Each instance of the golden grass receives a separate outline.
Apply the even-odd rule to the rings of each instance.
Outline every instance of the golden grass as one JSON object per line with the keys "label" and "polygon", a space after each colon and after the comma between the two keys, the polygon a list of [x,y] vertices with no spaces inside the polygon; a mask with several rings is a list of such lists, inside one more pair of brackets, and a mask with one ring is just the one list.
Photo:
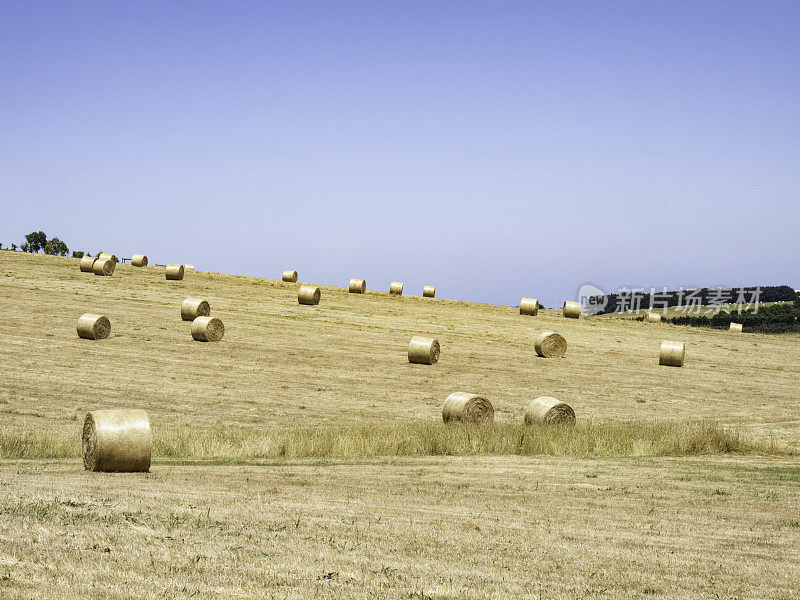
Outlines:
{"label": "golden grass", "polygon": [[[313,427],[296,427],[288,429],[214,427],[198,430],[188,427],[169,429],[153,427],[154,459],[204,460],[209,459],[231,462],[278,458],[319,458],[356,459],[407,456],[486,456],[495,455],[556,456],[588,458],[659,456],[687,456],[730,453],[769,455],[797,455],[793,448],[765,440],[753,441],[736,429],[702,421],[659,423],[605,420],[593,422],[580,422],[574,427],[548,426],[526,426],[519,424],[471,425],[435,423],[415,423],[400,425],[368,425]],[[0,458],[10,459],[29,458],[74,458],[80,456],[80,440],[76,431],[69,430],[58,434],[33,432],[0,432]]]}

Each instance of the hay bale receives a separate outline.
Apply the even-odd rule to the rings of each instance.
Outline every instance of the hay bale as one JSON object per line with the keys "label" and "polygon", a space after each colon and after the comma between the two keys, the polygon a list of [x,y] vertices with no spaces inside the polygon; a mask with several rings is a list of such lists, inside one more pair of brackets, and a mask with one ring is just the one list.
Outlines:
{"label": "hay bale", "polygon": [[93,264],[92,270],[95,275],[102,276],[109,276],[113,275],[115,268],[116,262],[110,259],[103,259],[97,258]]}
{"label": "hay bale", "polygon": [[86,255],[81,258],[80,263],[80,271],[89,273],[93,272],[93,266],[97,259],[94,257]]}
{"label": "hay bale", "polygon": [[563,308],[563,316],[567,318],[579,318],[581,314],[580,307],[580,303],[573,301],[564,301]]}
{"label": "hay bale", "polygon": [[665,340],[661,344],[659,358],[659,365],[682,367],[684,362],[685,354],[685,343]]}
{"label": "hay bale", "polygon": [[427,286],[427,285],[423,287],[423,297],[435,298],[435,286]]}
{"label": "hay bale", "polygon": [[572,408],[565,403],[551,397],[543,396],[530,401],[525,408],[524,417],[524,421],[525,425],[539,424],[540,425],[566,425],[570,426],[574,425],[576,417]]}
{"label": "hay bale", "polygon": [[152,438],[148,416],[144,410],[98,410],[89,412],[85,417],[82,433],[82,445],[84,466],[86,470],[104,472],[146,472],[150,469],[152,446]]}
{"label": "hay bale", "polygon": [[298,272],[295,270],[285,270],[282,274],[282,281],[292,283],[296,283],[298,279]]}
{"label": "hay bale", "polygon": [[403,291],[403,287],[404,287],[402,282],[396,282],[392,281],[390,284],[390,288],[389,290],[390,294],[402,295]]}
{"label": "hay bale", "polygon": [[140,254],[134,254],[131,259],[131,265],[135,267],[144,267],[148,265],[148,256]]}
{"label": "hay bale", "polygon": [[184,265],[170,264],[165,267],[166,280],[182,280],[184,276]]}
{"label": "hay bale", "polygon": [[184,267],[185,271],[189,271],[193,272],[196,270],[194,265],[192,264],[185,264]]}
{"label": "hay bale", "polygon": [[108,338],[111,330],[110,322],[108,318],[102,315],[90,313],[85,313],[79,319],[77,323],[77,332],[79,337],[83,339],[88,339],[95,340]]}
{"label": "hay bale", "polygon": [[540,307],[538,299],[526,298],[522,298],[519,307],[520,311],[520,315],[524,315],[537,316]]}
{"label": "hay bale", "polygon": [[468,423],[481,424],[494,421],[494,410],[491,402],[487,399],[477,395],[464,392],[454,392],[448,396],[444,403],[442,410],[442,416],[445,423],[453,421],[458,421]]}
{"label": "hay bale", "polygon": [[353,278],[355,279],[350,279],[348,289],[349,293],[364,294],[366,290],[366,283],[364,279],[357,279]]}
{"label": "hay bale", "polygon": [[190,298],[185,299],[182,303],[181,308],[181,319],[185,321],[194,321],[197,317],[210,315],[210,305],[206,300],[197,298]]}
{"label": "hay bale", "polygon": [[431,365],[438,361],[440,353],[440,345],[437,339],[420,336],[413,336],[410,342],[408,350],[408,360],[410,363]]}
{"label": "hay bale", "polygon": [[563,357],[567,350],[567,343],[564,337],[557,333],[548,331],[540,334],[535,341],[535,350],[540,357],[548,358],[557,357]]}
{"label": "hay bale", "polygon": [[191,328],[191,333],[194,340],[208,342],[215,342],[219,341],[223,338],[225,330],[222,321],[218,318],[207,316],[200,316],[193,320]]}
{"label": "hay bale", "polygon": [[658,313],[652,312],[647,312],[643,320],[644,322],[649,323],[658,323],[662,321],[663,315]]}
{"label": "hay bale", "polygon": [[729,331],[733,332],[742,333],[743,331],[743,325],[739,323],[730,322]]}
{"label": "hay bale", "polygon": [[321,294],[320,287],[308,285],[302,285],[298,293],[298,303],[304,305],[319,305]]}
{"label": "hay bale", "polygon": [[97,257],[99,261],[100,259],[107,260],[111,260],[115,263],[119,262],[118,261],[118,259],[115,254],[107,253],[100,253],[98,257]]}

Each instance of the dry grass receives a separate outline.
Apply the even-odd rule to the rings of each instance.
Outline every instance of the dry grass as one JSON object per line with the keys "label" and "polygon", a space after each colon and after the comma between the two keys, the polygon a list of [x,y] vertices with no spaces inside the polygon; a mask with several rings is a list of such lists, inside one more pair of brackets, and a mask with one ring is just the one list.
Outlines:
{"label": "dry grass", "polygon": [[[5,598],[354,598],[454,599],[459,598],[725,598],[789,600],[800,587],[800,476],[796,457],[800,444],[800,334],[731,336],[728,332],[607,318],[562,319],[559,311],[541,310],[536,320],[520,316],[517,309],[371,292],[356,297],[343,288],[324,287],[325,302],[312,310],[298,304],[294,287],[278,281],[197,272],[177,286],[157,270],[118,265],[114,277],[85,277],[72,259],[3,252],[0,264],[0,420],[0,597]],[[80,423],[88,409],[143,408],[149,413],[154,435],[154,465],[150,475],[84,473],[80,463]],[[186,296],[210,296],[228,331],[219,344],[194,343],[175,309]],[[454,390],[468,390],[491,399],[497,414],[491,428],[441,425],[441,403]],[[575,429],[521,427],[524,403],[543,394],[569,403],[579,415]],[[448,349],[433,369],[407,363],[408,339],[423,330]],[[98,345],[75,337],[75,319],[86,311],[106,314],[115,325],[111,337]],[[564,359],[537,359],[532,343],[538,333],[556,328],[570,343]],[[681,370],[658,367],[658,345],[663,338],[686,341],[692,357]]]}

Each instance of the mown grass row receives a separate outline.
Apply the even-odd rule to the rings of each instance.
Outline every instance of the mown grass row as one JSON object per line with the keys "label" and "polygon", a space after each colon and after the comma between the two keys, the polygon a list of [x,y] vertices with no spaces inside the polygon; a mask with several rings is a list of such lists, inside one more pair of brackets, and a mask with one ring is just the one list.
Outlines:
{"label": "mown grass row", "polygon": [[[283,429],[279,430],[233,427],[181,428],[165,430],[154,429],[154,459],[211,459],[227,461],[286,458],[331,458],[350,459],[401,456],[493,456],[506,455],[578,457],[582,458],[710,455],[728,453],[755,454],[796,454],[794,450],[766,441],[749,440],[738,430],[707,421],[666,422],[658,423],[627,421],[587,421],[572,427],[529,427],[507,424],[476,426],[429,424],[335,426]],[[79,458],[81,449],[77,433],[59,435],[28,432],[24,433],[0,432],[0,458]]]}

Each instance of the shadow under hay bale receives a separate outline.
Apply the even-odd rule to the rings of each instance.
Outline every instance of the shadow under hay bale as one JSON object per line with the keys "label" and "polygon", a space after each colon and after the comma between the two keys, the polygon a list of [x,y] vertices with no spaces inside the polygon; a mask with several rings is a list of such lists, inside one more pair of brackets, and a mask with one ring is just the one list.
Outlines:
{"label": "shadow under hay bale", "polygon": [[659,365],[667,366],[682,367],[685,359],[685,343],[665,340],[661,344],[659,358]]}
{"label": "shadow under hay bale", "polygon": [[408,360],[410,363],[431,365],[438,361],[440,353],[440,345],[437,339],[420,336],[413,336],[410,342],[408,350]]}
{"label": "shadow under hay bale", "polygon": [[537,316],[540,307],[538,299],[526,298],[522,298],[519,305],[520,315]]}
{"label": "shadow under hay bale", "polygon": [[298,292],[298,303],[302,305],[318,305],[320,301],[321,295],[320,287],[315,286],[303,285]]}
{"label": "shadow under hay bale", "polygon": [[354,278],[350,279],[348,289],[349,293],[362,294],[366,293],[366,283],[364,279],[358,279]]}
{"label": "shadow under hay bale", "polygon": [[564,317],[569,318],[573,318],[577,319],[581,317],[580,304],[575,301],[564,301],[563,308],[562,312]]}
{"label": "shadow under hay bale", "polygon": [[112,276],[114,272],[115,268],[116,262],[110,259],[103,259],[97,258],[93,264],[92,270],[95,275],[102,276]]}
{"label": "shadow under hay bale", "polygon": [[135,254],[131,259],[131,265],[135,267],[144,267],[148,265],[148,256],[140,254]]}
{"label": "shadow under hay bale", "polygon": [[444,403],[442,410],[442,415],[444,423],[455,422],[460,422],[477,424],[481,424],[493,422],[494,416],[494,411],[492,403],[489,400],[478,395],[465,392],[454,392],[448,396]]}
{"label": "shadow under hay bale", "polygon": [[100,472],[146,472],[150,470],[152,446],[152,438],[148,416],[144,410],[98,410],[89,412],[85,418],[82,431],[82,445],[84,466],[86,470]]}
{"label": "shadow under hay bale", "polygon": [[545,358],[563,357],[567,350],[567,343],[564,337],[555,332],[543,332],[535,339],[535,350],[538,355]]}
{"label": "shadow under hay bale", "polygon": [[218,318],[207,316],[200,316],[193,320],[191,328],[191,333],[194,340],[206,342],[217,342],[223,339],[225,331],[222,321]]}
{"label": "shadow under hay bale", "polygon": [[525,408],[524,417],[524,424],[529,425],[537,424],[544,425],[574,425],[576,419],[574,411],[569,405],[552,397],[542,396],[530,401]]}
{"label": "shadow under hay bale", "polygon": [[170,264],[165,267],[165,275],[167,280],[182,280],[184,277],[184,265]]}
{"label": "shadow under hay bale", "polygon": [[210,315],[210,305],[206,300],[197,298],[190,298],[185,299],[182,303],[181,308],[181,319],[185,321],[194,321],[197,317]]}
{"label": "shadow under hay bale", "polygon": [[78,319],[77,326],[77,333],[80,338],[94,340],[105,339],[109,337],[111,329],[110,321],[106,316],[90,313],[85,313]]}
{"label": "shadow under hay bale", "polygon": [[282,274],[282,282],[296,283],[298,279],[298,272],[295,270],[285,270]]}
{"label": "shadow under hay bale", "polygon": [[389,290],[390,294],[402,295],[403,291],[403,287],[404,287],[402,282],[394,282],[394,281],[390,283],[390,288]]}
{"label": "shadow under hay bale", "polygon": [[89,273],[93,272],[93,266],[97,259],[97,258],[88,255],[81,257],[79,267],[81,272],[85,272]]}

